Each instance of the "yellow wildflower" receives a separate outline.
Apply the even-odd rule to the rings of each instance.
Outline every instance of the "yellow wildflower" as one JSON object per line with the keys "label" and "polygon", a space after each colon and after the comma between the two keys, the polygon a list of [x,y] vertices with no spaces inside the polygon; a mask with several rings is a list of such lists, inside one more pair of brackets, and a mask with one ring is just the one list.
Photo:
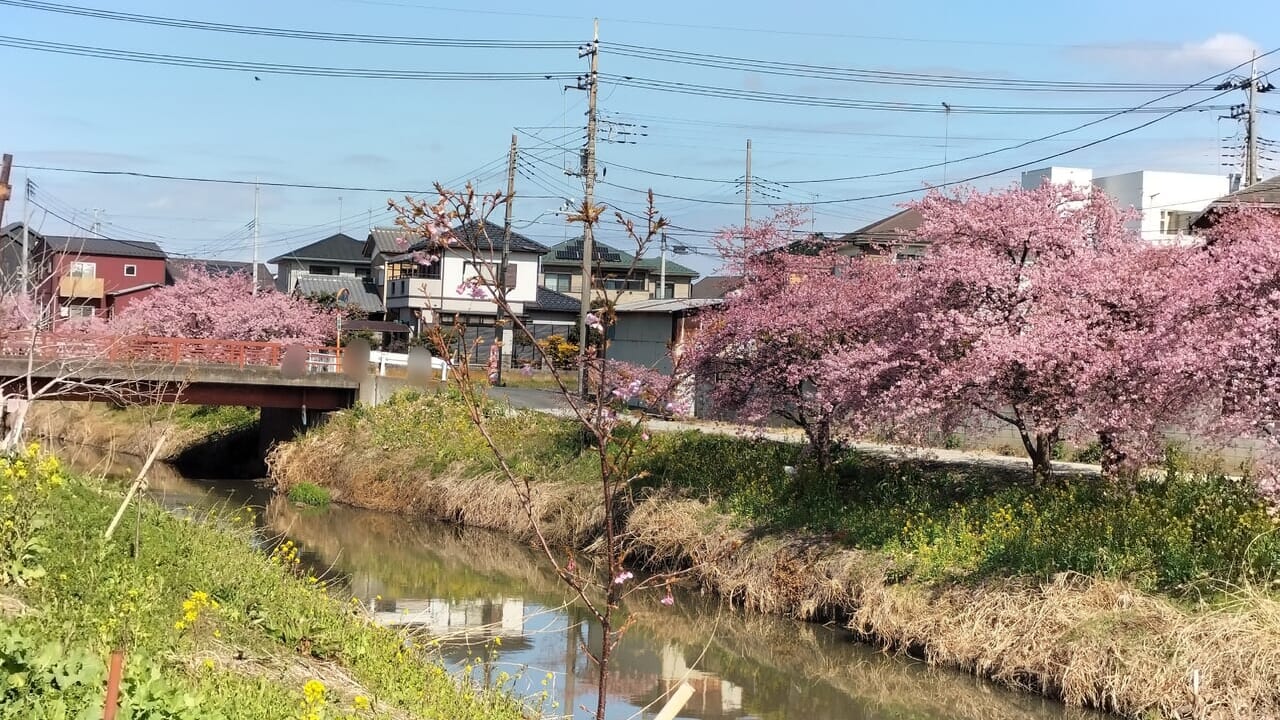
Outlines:
{"label": "yellow wildflower", "polygon": [[354,697],[354,707],[359,710],[368,710],[370,707],[370,701],[365,695],[358,695]]}

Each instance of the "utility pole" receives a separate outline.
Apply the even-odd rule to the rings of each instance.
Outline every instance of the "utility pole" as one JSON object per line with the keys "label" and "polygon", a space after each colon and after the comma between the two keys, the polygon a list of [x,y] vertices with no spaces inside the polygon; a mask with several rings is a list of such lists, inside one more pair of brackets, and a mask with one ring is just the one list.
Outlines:
{"label": "utility pole", "polygon": [[10,180],[13,156],[7,153],[0,157],[0,227],[4,226],[4,212],[5,206],[12,194],[12,188],[10,184]]}
{"label": "utility pole", "polygon": [[750,223],[751,215],[751,193],[752,173],[751,166],[752,144],[751,138],[746,140],[746,164],[744,180],[744,231]]}
{"label": "utility pole", "polygon": [[1244,79],[1230,79],[1216,86],[1216,90],[1242,89],[1247,92],[1246,104],[1234,106],[1229,117],[1238,120],[1244,119],[1245,124],[1245,148],[1243,172],[1241,182],[1241,188],[1247,187],[1261,180],[1258,153],[1259,136],[1258,121],[1257,94],[1274,90],[1275,86],[1259,77],[1257,69],[1257,55],[1255,51],[1249,77]]}
{"label": "utility pole", "polygon": [[667,287],[666,278],[667,240],[667,235],[664,231],[661,236],[660,285],[659,298],[663,299],[667,299],[666,288]]}
{"label": "utility pole", "polygon": [[23,212],[21,273],[22,293],[25,295],[31,292],[30,271],[30,235],[29,231],[30,221],[30,201],[32,186],[29,178],[24,177],[24,193]]}
{"label": "utility pole", "polygon": [[255,179],[254,199],[253,239],[252,242],[253,248],[252,255],[251,276],[253,281],[252,286],[252,295],[256,297],[258,294],[258,280],[257,275],[259,235],[259,209],[260,187]]}
{"label": "utility pole", "polygon": [[599,23],[597,18],[593,26],[593,41],[588,47],[579,50],[579,57],[590,55],[590,71],[587,79],[588,105],[588,115],[584,175],[584,207],[585,211],[582,256],[582,286],[580,296],[578,386],[580,397],[587,395],[586,352],[588,336],[587,317],[590,311],[593,290],[591,274],[594,251],[594,191],[596,167],[597,102],[598,90],[599,36],[598,31]]}
{"label": "utility pole", "polygon": [[502,376],[503,359],[504,309],[503,304],[507,299],[507,277],[510,251],[510,242],[512,227],[517,155],[517,135],[513,132],[510,145],[507,172],[507,194],[504,218],[503,240],[500,263],[497,271],[495,294],[501,292],[501,302],[497,303],[494,340],[498,355],[498,363],[493,384],[499,386],[503,385]]}
{"label": "utility pole", "polygon": [[1256,98],[1258,89],[1257,56],[1256,51],[1252,60],[1247,92],[1246,141],[1245,175],[1244,186],[1247,187],[1259,181],[1258,159],[1257,104]]}
{"label": "utility pole", "polygon": [[343,198],[340,194],[338,197],[338,208],[339,212],[338,217],[338,232],[341,233],[343,232]]}

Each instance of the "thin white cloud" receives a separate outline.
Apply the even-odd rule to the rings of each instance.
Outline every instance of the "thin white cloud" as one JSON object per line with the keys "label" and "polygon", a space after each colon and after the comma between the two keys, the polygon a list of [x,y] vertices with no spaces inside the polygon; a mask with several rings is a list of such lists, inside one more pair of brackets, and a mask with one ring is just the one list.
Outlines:
{"label": "thin white cloud", "polygon": [[1214,34],[1203,40],[1173,43],[1135,42],[1131,43],[1086,45],[1073,47],[1071,53],[1085,60],[1111,65],[1128,70],[1136,68],[1156,73],[1192,70],[1222,70],[1249,61],[1258,50],[1258,44],[1244,35],[1229,32]]}

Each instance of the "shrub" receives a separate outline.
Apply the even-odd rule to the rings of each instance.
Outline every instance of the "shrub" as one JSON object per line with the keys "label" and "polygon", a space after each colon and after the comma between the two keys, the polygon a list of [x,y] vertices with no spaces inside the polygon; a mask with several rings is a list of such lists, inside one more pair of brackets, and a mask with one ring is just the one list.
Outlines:
{"label": "shrub", "polygon": [[290,501],[315,507],[327,507],[331,501],[331,496],[328,490],[313,483],[303,482],[289,489],[287,496]]}

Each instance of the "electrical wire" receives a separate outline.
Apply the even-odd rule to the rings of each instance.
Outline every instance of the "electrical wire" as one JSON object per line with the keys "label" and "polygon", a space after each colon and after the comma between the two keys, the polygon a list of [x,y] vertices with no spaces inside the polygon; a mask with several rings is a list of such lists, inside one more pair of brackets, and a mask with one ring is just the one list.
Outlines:
{"label": "electrical wire", "polygon": [[[612,55],[669,63],[801,78],[900,86],[979,90],[1023,91],[1067,93],[1072,92],[1108,93],[1158,92],[1178,88],[1177,84],[1163,83],[1062,81],[967,75],[936,74],[843,67],[767,60],[602,41],[601,46]],[[1213,90],[1212,84],[1194,88],[1207,91]]]}
{"label": "electrical wire", "polygon": [[249,73],[316,77],[432,81],[531,81],[576,79],[578,72],[472,72],[405,70],[327,67],[230,60],[142,52],[63,43],[10,36],[0,36],[0,46],[49,53],[125,61],[143,64],[198,68]]}
{"label": "electrical wire", "polygon": [[573,41],[469,39],[436,37],[396,36],[329,32],[229,24],[123,12],[31,0],[0,0],[0,5],[82,17],[165,27],[303,40],[367,44],[458,48],[504,49],[573,49],[581,43]]}

